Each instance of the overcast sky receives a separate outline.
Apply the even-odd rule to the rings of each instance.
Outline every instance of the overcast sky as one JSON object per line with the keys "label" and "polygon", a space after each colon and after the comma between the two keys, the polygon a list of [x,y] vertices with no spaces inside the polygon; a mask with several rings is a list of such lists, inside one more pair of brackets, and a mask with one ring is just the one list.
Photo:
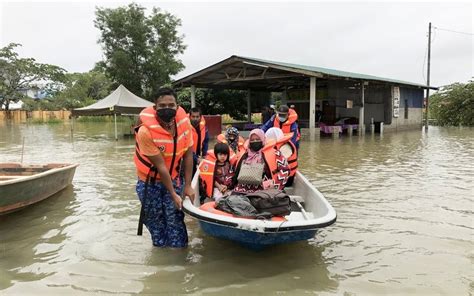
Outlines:
{"label": "overcast sky", "polygon": [[[157,6],[181,18],[182,22],[181,33],[185,35],[184,42],[188,46],[181,58],[186,68],[175,78],[180,78],[226,58],[234,54],[271,60],[317,66],[421,83],[425,83],[426,67],[424,60],[426,55],[428,22],[439,28],[434,30],[432,48],[432,85],[439,86],[455,82],[467,82],[473,75],[473,56],[474,40],[473,35],[461,34],[440,30],[445,29],[473,33],[473,5],[469,2],[446,3],[374,2],[302,2],[298,3],[282,2],[228,2],[224,3],[210,2],[137,2],[148,8]],[[23,57],[33,57],[41,62],[58,65],[71,72],[84,72],[90,70],[102,57],[101,48],[97,41],[100,33],[93,25],[96,6],[113,7],[125,5],[129,2],[89,2],[61,3],[60,2],[3,2],[0,6],[0,47],[12,42],[20,43],[24,46],[18,51]]]}

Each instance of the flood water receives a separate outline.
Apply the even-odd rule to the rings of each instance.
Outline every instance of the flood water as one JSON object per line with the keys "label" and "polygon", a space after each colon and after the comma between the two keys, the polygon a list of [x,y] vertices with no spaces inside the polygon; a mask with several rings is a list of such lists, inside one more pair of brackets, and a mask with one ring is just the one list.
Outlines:
{"label": "flood water", "polygon": [[261,252],[250,251],[232,243],[206,236],[199,228],[196,220],[186,217],[191,245],[185,250],[154,249],[146,229],[143,236],[136,236],[139,205],[134,189],[136,180],[132,158],[134,141],[130,139],[113,140],[113,126],[108,123],[78,123],[72,141],[69,125],[8,125],[0,123],[0,162],[20,162],[23,136],[25,138],[23,163],[72,162],[79,163],[72,186],[50,198],[27,209],[0,218],[0,295],[50,294],[90,294],[95,293],[142,294],[258,294],[377,295],[381,294],[452,295],[466,295],[474,293],[473,199],[474,195],[474,129],[430,127],[429,132],[414,131],[362,137],[322,138],[312,142],[301,142],[299,170],[322,192],[337,211],[338,217],[336,224],[319,231],[316,237],[308,241],[272,247]]}

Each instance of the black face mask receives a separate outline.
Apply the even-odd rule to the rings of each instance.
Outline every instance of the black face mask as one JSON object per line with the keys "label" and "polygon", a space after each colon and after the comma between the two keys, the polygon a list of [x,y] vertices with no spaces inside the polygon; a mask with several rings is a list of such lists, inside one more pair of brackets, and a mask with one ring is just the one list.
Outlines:
{"label": "black face mask", "polygon": [[160,119],[166,123],[169,123],[176,115],[176,110],[171,108],[165,108],[157,110],[157,115]]}
{"label": "black face mask", "polygon": [[191,124],[195,127],[198,127],[200,123],[200,120],[191,120]]}
{"label": "black face mask", "polygon": [[250,142],[249,146],[251,150],[255,152],[259,151],[263,147],[263,143],[260,141],[256,141],[258,142]]}

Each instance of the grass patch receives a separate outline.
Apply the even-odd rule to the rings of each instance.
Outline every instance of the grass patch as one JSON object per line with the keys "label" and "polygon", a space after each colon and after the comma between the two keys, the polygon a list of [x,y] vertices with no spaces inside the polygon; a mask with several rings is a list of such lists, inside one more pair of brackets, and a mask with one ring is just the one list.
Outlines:
{"label": "grass patch", "polygon": [[[225,125],[230,124],[236,122],[247,122],[247,120],[237,120],[233,118],[227,114],[223,114],[222,117],[222,124]],[[254,124],[261,124],[261,113],[252,113],[251,120]]]}
{"label": "grass patch", "polygon": [[47,119],[45,120],[37,118],[35,119],[31,119],[30,122],[32,124],[58,124],[63,123],[63,120],[53,118],[51,119]]}
{"label": "grass patch", "polygon": [[[112,116],[81,116],[76,119],[74,119],[78,122],[114,122],[114,117]],[[117,116],[117,122],[126,122],[133,123],[137,120],[133,117],[123,116]]]}

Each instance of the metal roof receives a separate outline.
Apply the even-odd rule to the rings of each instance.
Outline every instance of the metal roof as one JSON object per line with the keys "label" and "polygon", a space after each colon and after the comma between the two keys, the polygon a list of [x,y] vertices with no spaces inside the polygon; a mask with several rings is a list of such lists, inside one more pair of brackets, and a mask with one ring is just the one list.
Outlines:
{"label": "metal roof", "polygon": [[[314,77],[326,79],[348,79],[355,80],[372,81],[423,88],[437,89],[436,87],[394,79],[387,78],[326,68],[273,61],[250,57],[246,57],[234,55],[226,59],[208,67],[173,82],[174,86],[182,87],[194,85],[198,87],[218,87],[239,88],[243,89],[246,87],[262,88],[266,85],[269,89],[272,82],[274,84],[280,81],[282,86],[290,80],[301,84],[303,77]],[[239,65],[244,68],[244,76],[241,75],[242,71],[238,72]],[[245,69],[249,73],[254,73],[249,77],[245,77]],[[265,83],[261,80],[267,80]],[[256,69],[260,69],[258,73]],[[294,75],[287,75],[291,73]],[[271,71],[266,70],[271,69]]]}

